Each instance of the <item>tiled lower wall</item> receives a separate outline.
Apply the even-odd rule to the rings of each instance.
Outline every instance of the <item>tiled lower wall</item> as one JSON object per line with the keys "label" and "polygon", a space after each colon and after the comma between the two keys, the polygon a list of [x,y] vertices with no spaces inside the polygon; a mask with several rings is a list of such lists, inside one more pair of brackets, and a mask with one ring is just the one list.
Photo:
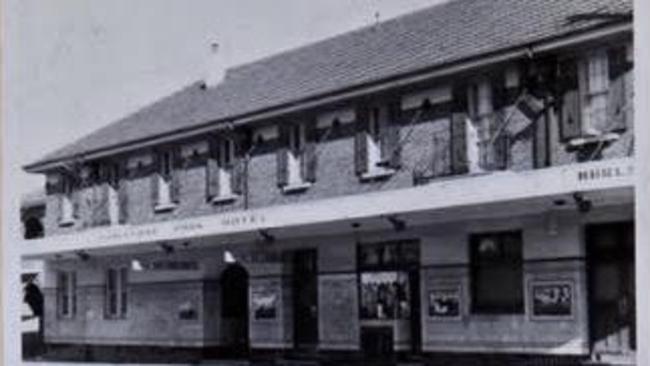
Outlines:
{"label": "tiled lower wall", "polygon": [[[477,352],[481,351],[494,352],[567,354],[588,354],[588,344],[585,271],[583,259],[562,261],[534,263],[526,263],[524,267],[524,289],[525,313],[515,315],[494,315],[472,314],[470,305],[471,299],[469,268],[465,266],[432,268],[423,269],[423,295],[422,299],[423,350],[431,352],[447,352],[452,351]],[[548,284],[567,284],[571,287],[572,297],[572,307],[571,314],[567,316],[535,316],[533,312],[532,297],[533,285]],[[460,315],[455,317],[437,317],[428,313],[428,293],[448,289],[457,289],[460,295]]]}
{"label": "tiled lower wall", "polygon": [[[104,316],[104,287],[95,285],[80,285],[77,290],[77,311],[75,316],[69,319],[58,318],[56,312],[56,292],[52,289],[45,289],[45,337],[47,343],[77,343],[88,344],[182,346],[192,347],[205,345],[202,308],[203,284],[199,281],[183,281],[175,283],[132,284],[129,289],[130,298],[127,317],[123,319],[109,319]],[[181,319],[179,315],[180,309],[190,303],[198,310],[196,319]]]}

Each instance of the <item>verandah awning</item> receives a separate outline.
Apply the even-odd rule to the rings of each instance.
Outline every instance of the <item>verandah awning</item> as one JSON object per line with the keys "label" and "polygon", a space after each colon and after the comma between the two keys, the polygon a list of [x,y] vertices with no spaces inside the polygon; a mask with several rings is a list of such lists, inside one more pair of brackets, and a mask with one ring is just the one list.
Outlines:
{"label": "verandah awning", "polygon": [[276,206],[141,225],[123,225],[92,229],[72,234],[52,236],[20,243],[23,259],[47,258],[57,254],[72,253],[77,251],[118,250],[123,247],[141,246],[150,250],[152,243],[176,241],[205,237],[222,237],[268,230],[294,228],[344,221],[361,220],[368,218],[424,212],[442,212],[460,207],[488,205],[500,202],[531,200],[547,197],[556,197],[579,192],[630,190],[634,187],[634,158],[622,158],[518,172],[503,171],[471,176],[467,175],[432,182],[428,184],[408,188],[339,197],[288,205]]}

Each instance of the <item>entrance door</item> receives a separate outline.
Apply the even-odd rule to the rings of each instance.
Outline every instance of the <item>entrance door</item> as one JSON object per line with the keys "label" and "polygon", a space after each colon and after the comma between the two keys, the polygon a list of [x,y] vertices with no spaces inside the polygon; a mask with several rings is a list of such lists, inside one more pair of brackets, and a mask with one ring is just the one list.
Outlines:
{"label": "entrance door", "polygon": [[317,284],[317,251],[310,249],[297,251],[293,253],[293,273],[294,325],[294,342],[297,350],[310,351],[315,350],[318,342],[318,307]]}
{"label": "entrance door", "polygon": [[592,352],[596,358],[606,357],[631,356],[636,346],[635,333],[635,293],[634,260],[634,225],[630,222],[592,225],[587,227],[586,235],[588,254],[589,280],[590,336],[591,336]]}
{"label": "entrance door", "polygon": [[248,345],[248,274],[245,268],[238,264],[230,264],[224,271],[221,276],[220,284],[221,290],[221,301],[222,331],[224,335],[227,351],[234,357],[247,355]]}
{"label": "entrance door", "polygon": [[410,307],[411,311],[410,316],[411,342],[411,350],[413,354],[419,354],[421,351],[421,328],[420,283],[419,269],[415,269],[409,271],[410,300],[411,302]]}

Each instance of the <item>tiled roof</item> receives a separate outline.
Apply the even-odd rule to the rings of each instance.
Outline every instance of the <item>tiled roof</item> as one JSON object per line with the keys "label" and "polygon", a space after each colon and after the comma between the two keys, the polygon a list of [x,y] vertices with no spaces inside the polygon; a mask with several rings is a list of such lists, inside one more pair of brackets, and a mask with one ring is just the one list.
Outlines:
{"label": "tiled roof", "polygon": [[107,148],[186,130],[245,114],[268,109],[353,87],[381,81],[393,77],[539,41],[589,29],[615,20],[605,17],[579,17],[585,14],[632,14],[632,0],[453,0],[448,2],[273,56],[228,70],[224,81],[216,87],[205,90],[197,82],[130,115],[90,134],[46,156],[30,166],[36,166]]}

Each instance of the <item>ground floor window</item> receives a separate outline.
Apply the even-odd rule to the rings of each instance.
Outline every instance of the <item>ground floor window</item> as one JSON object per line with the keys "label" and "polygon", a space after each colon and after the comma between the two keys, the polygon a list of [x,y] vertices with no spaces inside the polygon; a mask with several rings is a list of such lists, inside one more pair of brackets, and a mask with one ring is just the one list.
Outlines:
{"label": "ground floor window", "polygon": [[73,271],[59,271],[57,274],[57,312],[60,318],[70,318],[74,316],[76,312],[76,273]]}
{"label": "ground floor window", "polygon": [[523,289],[523,273],[522,250],[523,243],[521,231],[507,231],[470,235],[471,264],[472,312],[479,314],[518,314],[524,312]]}
{"label": "ground floor window", "polygon": [[128,269],[124,267],[122,268],[111,268],[106,271],[106,285],[105,308],[105,313],[108,318],[124,318],[127,313],[127,297]]}

